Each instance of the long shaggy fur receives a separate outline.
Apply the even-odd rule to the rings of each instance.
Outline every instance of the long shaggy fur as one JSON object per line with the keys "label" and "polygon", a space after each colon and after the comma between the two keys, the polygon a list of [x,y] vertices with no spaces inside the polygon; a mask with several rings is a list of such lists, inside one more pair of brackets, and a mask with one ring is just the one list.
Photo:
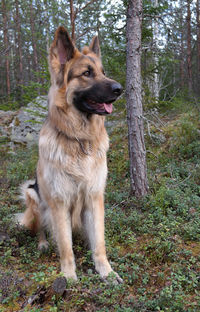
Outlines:
{"label": "long shaggy fur", "polygon": [[[93,38],[91,45],[84,49],[82,53],[76,49],[64,27],[59,27],[55,33],[55,37],[50,49],[49,58],[49,64],[51,76],[51,85],[48,96],[49,108],[48,117],[41,130],[39,140],[39,160],[37,166],[37,179],[33,181],[27,181],[21,187],[21,196],[27,208],[19,222],[35,233],[40,232],[39,248],[48,247],[43,230],[47,225],[51,230],[56,241],[60,255],[61,269],[66,278],[72,278],[76,280],[75,264],[72,246],[72,229],[82,229],[87,237],[91,247],[96,270],[103,278],[108,276],[112,269],[107,259],[106,254],[104,236],[104,195],[107,173],[107,164],[106,155],[109,145],[109,140],[104,125],[105,115],[112,111],[112,102],[121,94],[121,86],[115,81],[105,77],[101,63],[98,37]],[[115,272],[116,280],[121,281],[120,277]]]}
{"label": "long shaggy fur", "polygon": [[20,224],[26,227],[31,230],[32,233],[37,233],[40,227],[40,217],[39,204],[40,200],[38,195],[36,191],[28,186],[35,184],[35,180],[29,180],[22,184],[20,188],[20,192],[21,196],[20,197],[24,202],[27,208],[24,214],[20,218],[19,220],[18,220]]}

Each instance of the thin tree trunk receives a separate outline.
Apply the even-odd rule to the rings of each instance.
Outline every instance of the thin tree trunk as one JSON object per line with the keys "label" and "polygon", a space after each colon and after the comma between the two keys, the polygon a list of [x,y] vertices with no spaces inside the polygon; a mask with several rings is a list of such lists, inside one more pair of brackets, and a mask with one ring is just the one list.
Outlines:
{"label": "thin tree trunk", "polygon": [[188,81],[188,87],[190,94],[192,91],[192,72],[191,55],[191,16],[190,1],[192,0],[187,0],[187,63]]}
{"label": "thin tree trunk", "polygon": [[[153,23],[153,40],[155,52],[154,57],[154,65],[156,69],[155,73],[154,74],[154,81],[153,86],[154,84],[153,93],[154,91],[154,96],[157,102],[159,99],[159,76],[157,71],[158,63],[158,17],[155,17],[155,19]],[[154,7],[157,8],[158,6],[158,0],[154,0]]]}
{"label": "thin tree trunk", "polygon": [[[183,16],[181,11],[180,19],[181,33],[181,38],[180,55],[180,86],[182,90],[184,87],[184,79],[185,81],[184,72],[184,50],[183,33]],[[182,9],[183,5],[183,0],[180,0],[180,6]]]}
{"label": "thin tree trunk", "polygon": [[142,100],[141,77],[141,34],[142,12],[142,0],[129,0],[128,2],[126,35],[127,39],[127,58],[126,65],[127,65],[126,82],[127,115],[128,127],[129,137],[128,135],[129,146],[130,168],[131,187],[131,191],[136,197],[140,197],[146,195],[148,191],[146,160],[146,153],[144,141],[143,116]]}
{"label": "thin tree trunk", "polygon": [[48,13],[47,14],[48,10],[46,13],[46,19],[47,17],[46,24],[46,46],[47,56],[49,52],[49,26]]}
{"label": "thin tree trunk", "polygon": [[33,67],[32,61],[33,63],[32,58],[29,51],[29,46],[28,49],[26,51],[27,58],[26,62],[28,81],[32,81],[34,79],[33,74],[31,70],[32,65]]}
{"label": "thin tree trunk", "polygon": [[5,0],[2,0],[2,5],[3,21],[3,25],[4,43],[6,51],[5,56],[6,74],[6,80],[7,94],[9,97],[11,92],[10,81],[10,71],[9,54],[9,47],[8,30],[8,22],[7,13],[6,4]]}
{"label": "thin tree trunk", "polygon": [[[31,31],[32,45],[33,49],[34,63],[34,67],[35,67],[34,69],[37,74],[40,72],[39,71],[38,61],[37,48],[35,36],[34,17],[33,19],[33,9],[32,0],[30,0],[30,17]],[[37,82],[40,82],[39,76],[37,75]]]}
{"label": "thin tree trunk", "polygon": [[200,11],[199,0],[197,0],[196,5],[196,11],[197,27],[197,60],[198,68],[197,81],[200,81]]}
{"label": "thin tree trunk", "polygon": [[87,2],[87,3],[82,6],[80,4],[79,9],[77,6],[74,10],[74,4],[73,0],[69,0],[70,4],[70,15],[71,31],[71,37],[74,43],[76,42],[75,25],[75,21],[77,17],[78,14],[83,11],[90,5],[97,0],[91,0]]}
{"label": "thin tree trunk", "polygon": [[71,37],[74,43],[75,43],[76,39],[75,34],[75,16],[74,7],[73,0],[70,0],[70,14],[71,30]]}
{"label": "thin tree trunk", "polygon": [[[16,22],[17,36],[16,41],[17,39],[17,48],[19,64],[18,63],[19,69],[18,79],[19,85],[21,85],[23,84],[23,71],[22,54],[22,50],[21,33],[20,15],[19,12],[19,4],[18,0],[15,0],[16,16]],[[20,90],[21,91],[22,91],[21,87]]]}

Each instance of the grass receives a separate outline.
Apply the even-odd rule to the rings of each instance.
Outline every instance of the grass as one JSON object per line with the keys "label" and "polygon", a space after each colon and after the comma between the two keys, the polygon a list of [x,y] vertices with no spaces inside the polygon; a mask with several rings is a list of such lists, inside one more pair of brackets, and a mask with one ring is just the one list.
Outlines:
{"label": "grass", "polygon": [[120,113],[115,114],[115,126],[111,133],[110,150],[108,154],[108,161],[109,173],[106,191],[106,233],[107,253],[113,267],[125,281],[121,286],[102,282],[97,274],[95,274],[90,251],[85,247],[79,235],[73,239],[79,282],[75,285],[68,281],[64,295],[56,295],[51,293],[51,287],[54,280],[60,276],[59,269],[59,258],[54,244],[50,241],[50,248],[46,254],[40,254],[37,248],[37,238],[31,237],[28,231],[14,227],[11,217],[13,213],[23,211],[24,208],[18,199],[18,186],[23,180],[34,177],[37,158],[37,148],[30,150],[18,148],[15,155],[3,152],[0,159],[1,163],[0,179],[1,183],[0,236],[6,237],[0,243],[0,311],[4,312],[19,311],[35,312],[42,311],[90,311],[145,312],[149,311],[190,312],[197,312],[200,308],[199,282],[200,238],[200,142],[200,132],[198,111],[193,107],[182,112],[173,109],[173,115],[169,112],[158,116],[162,122],[157,126],[153,117],[148,117],[151,132],[146,131],[146,141],[149,187],[149,195],[139,201],[129,195],[129,183],[127,135],[127,130],[121,101],[119,107]]}

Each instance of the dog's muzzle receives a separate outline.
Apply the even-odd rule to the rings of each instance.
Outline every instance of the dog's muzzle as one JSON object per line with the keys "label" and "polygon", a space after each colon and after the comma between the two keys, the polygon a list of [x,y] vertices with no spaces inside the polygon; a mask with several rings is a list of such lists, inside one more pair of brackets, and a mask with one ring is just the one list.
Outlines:
{"label": "dog's muzzle", "polygon": [[112,113],[112,104],[121,94],[123,90],[122,85],[117,82],[113,80],[105,80],[105,81],[94,84],[89,88],[82,90],[76,92],[74,98],[74,103],[77,108],[78,109],[83,112],[94,114],[105,115]]}

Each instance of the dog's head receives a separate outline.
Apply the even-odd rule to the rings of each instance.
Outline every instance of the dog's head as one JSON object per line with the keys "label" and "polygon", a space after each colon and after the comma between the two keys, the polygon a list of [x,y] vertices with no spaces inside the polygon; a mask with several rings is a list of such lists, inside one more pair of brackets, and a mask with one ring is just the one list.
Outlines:
{"label": "dog's head", "polygon": [[99,41],[97,36],[94,37],[89,47],[85,47],[81,52],[75,47],[65,28],[61,26],[56,31],[54,40],[50,48],[49,59],[51,78],[51,82],[64,92],[66,97],[66,101],[68,105],[74,105],[79,110],[83,112],[102,115],[110,114],[112,111],[112,104],[122,92],[122,88],[120,84],[113,80],[106,77],[102,66],[101,59]]}

